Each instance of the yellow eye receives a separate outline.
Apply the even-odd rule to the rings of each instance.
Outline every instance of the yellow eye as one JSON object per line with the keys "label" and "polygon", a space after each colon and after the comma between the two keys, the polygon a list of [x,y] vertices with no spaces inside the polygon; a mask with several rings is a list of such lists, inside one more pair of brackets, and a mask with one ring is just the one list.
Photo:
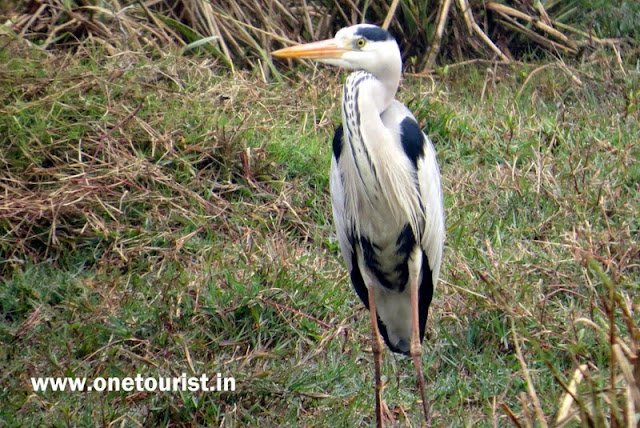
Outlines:
{"label": "yellow eye", "polygon": [[356,40],[356,46],[361,49],[366,45],[366,40],[364,38],[360,38]]}

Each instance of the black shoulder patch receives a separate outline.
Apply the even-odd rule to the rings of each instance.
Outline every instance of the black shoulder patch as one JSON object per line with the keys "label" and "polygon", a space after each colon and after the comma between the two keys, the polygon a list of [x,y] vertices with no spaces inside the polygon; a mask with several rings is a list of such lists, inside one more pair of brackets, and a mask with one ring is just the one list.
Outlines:
{"label": "black shoulder patch", "polygon": [[400,124],[400,136],[402,145],[405,152],[416,168],[419,159],[424,156],[424,146],[425,140],[422,131],[416,121],[410,117],[406,117]]}
{"label": "black shoulder patch", "polygon": [[343,126],[341,123],[336,129],[334,134],[332,146],[335,159],[337,162],[339,159],[342,151],[343,143]]}
{"label": "black shoulder patch", "polygon": [[355,33],[355,35],[363,37],[370,41],[380,41],[393,40],[393,36],[387,31],[379,27],[375,26],[364,26],[359,28]]}

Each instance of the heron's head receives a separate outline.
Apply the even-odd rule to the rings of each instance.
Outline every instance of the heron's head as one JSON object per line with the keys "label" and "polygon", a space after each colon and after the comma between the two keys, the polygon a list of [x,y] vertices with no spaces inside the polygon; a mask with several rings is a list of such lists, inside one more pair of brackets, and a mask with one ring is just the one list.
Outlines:
{"label": "heron's head", "polygon": [[401,67],[401,58],[398,44],[389,32],[377,26],[368,24],[360,24],[340,29],[336,34],[334,38],[326,40],[304,44],[282,49],[273,52],[274,56],[285,58],[311,59],[352,70],[364,70],[382,78],[390,73],[399,75]]}

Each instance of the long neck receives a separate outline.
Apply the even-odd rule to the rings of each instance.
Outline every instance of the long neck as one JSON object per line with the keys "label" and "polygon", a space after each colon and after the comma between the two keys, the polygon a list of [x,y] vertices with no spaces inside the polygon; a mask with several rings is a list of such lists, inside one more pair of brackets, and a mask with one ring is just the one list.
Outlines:
{"label": "long neck", "polygon": [[[346,164],[340,168],[345,186],[345,202],[347,206],[347,212],[358,212],[360,206],[367,205],[376,210],[390,210],[393,214],[392,218],[402,223],[409,222],[416,235],[418,230],[417,208],[420,204],[415,185],[415,176],[409,167],[409,162],[404,162],[405,158],[397,156],[397,148],[394,143],[397,136],[383,124],[381,115],[393,102],[399,80],[399,76],[386,82],[380,80],[370,73],[358,71],[349,76],[344,87],[343,102],[343,116],[345,151],[350,152],[339,161]],[[352,221],[359,222],[357,215]]]}
{"label": "long neck", "polygon": [[343,122],[346,129],[348,143],[351,149],[356,166],[371,169],[374,176],[376,159],[372,159],[379,151],[377,145],[386,140],[383,136],[388,131],[382,123],[381,114],[387,109],[394,99],[399,80],[399,72],[396,78],[392,77],[385,81],[380,80],[373,74],[363,71],[356,71],[349,75],[344,86],[343,101]]}
{"label": "long neck", "polygon": [[384,159],[382,145],[389,139],[384,137],[389,131],[384,127],[380,115],[386,110],[393,100],[397,87],[397,80],[394,88],[393,82],[382,82],[369,72],[357,71],[349,75],[344,86],[343,101],[343,119],[346,147],[354,168],[349,168],[349,173],[358,174],[347,180],[354,188],[352,194],[357,200],[363,198],[371,203],[372,196],[380,193],[380,177],[379,170]]}
{"label": "long neck", "polygon": [[357,71],[350,74],[347,79],[344,88],[343,102],[350,98],[356,103],[363,104],[357,106],[353,104],[349,105],[343,105],[343,109],[354,108],[374,108],[380,114],[389,106],[394,99],[398,88],[401,72],[398,66],[395,70],[387,70],[384,74],[384,78],[380,78],[376,75],[363,71]]}

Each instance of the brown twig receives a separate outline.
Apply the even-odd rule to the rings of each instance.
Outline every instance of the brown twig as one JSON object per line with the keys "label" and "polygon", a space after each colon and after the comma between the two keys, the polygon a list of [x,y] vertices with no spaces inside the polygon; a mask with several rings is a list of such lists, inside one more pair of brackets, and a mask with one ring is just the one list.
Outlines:
{"label": "brown twig", "polygon": [[468,30],[470,34],[476,33],[481,40],[496,54],[499,56],[502,61],[510,62],[510,60],[495,44],[484,32],[478,25],[473,17],[472,10],[468,0],[458,0],[458,4],[461,12],[464,18]]}
{"label": "brown twig", "polygon": [[324,327],[329,329],[334,327],[332,325],[325,322],[319,319],[294,308],[289,307],[265,298],[260,298],[260,300],[269,305],[276,307],[276,308],[297,314],[314,321]]}
{"label": "brown twig", "polygon": [[510,318],[513,341],[515,346],[516,355],[521,367],[523,376],[525,380],[529,397],[534,407],[538,421],[542,427],[548,427],[545,417],[532,380],[527,366],[521,351],[518,338],[516,334],[515,323],[512,317]]}
{"label": "brown twig", "polygon": [[440,49],[445,26],[449,15],[452,0],[445,0],[440,3],[440,7],[438,17],[436,28],[429,48],[423,72],[432,67],[436,57]]}
{"label": "brown twig", "polygon": [[382,26],[383,29],[388,29],[396,10],[399,3],[399,0],[393,0],[393,1],[390,7],[383,23]]}
{"label": "brown twig", "polygon": [[114,132],[121,127],[138,113],[142,107],[142,103],[135,108],[135,109],[119,122],[109,130],[101,136],[98,140],[98,144],[102,144],[106,138],[109,138],[113,133]]}

